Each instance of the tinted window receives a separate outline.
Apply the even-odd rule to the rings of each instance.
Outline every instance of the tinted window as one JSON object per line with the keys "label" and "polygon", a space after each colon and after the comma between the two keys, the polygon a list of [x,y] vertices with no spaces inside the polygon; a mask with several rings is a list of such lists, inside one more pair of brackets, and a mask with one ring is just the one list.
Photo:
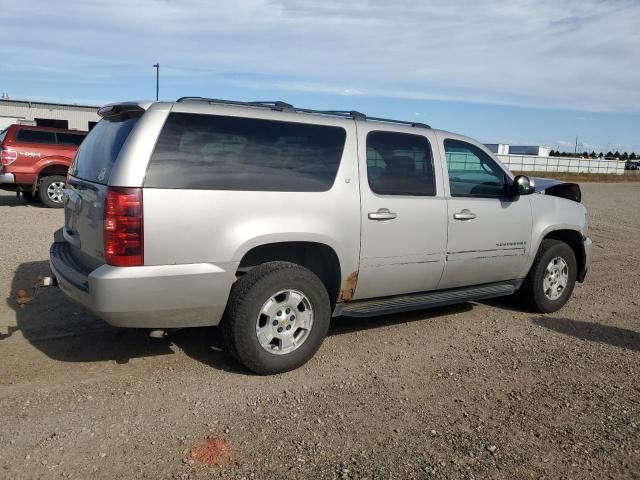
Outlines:
{"label": "tinted window", "polygon": [[1,144],[4,140],[7,134],[8,130],[8,127],[0,132],[0,142]]}
{"label": "tinted window", "polygon": [[325,191],[331,188],[336,176],[343,150],[346,134],[344,128],[265,120],[181,113],[171,113],[165,123],[149,165],[144,187],[222,190],[273,191]]}
{"label": "tinted window", "polygon": [[57,134],[56,132],[57,142],[59,145],[78,146],[82,143],[86,135],[81,134],[69,133],[62,133],[58,132]]}
{"label": "tinted window", "polygon": [[96,183],[106,184],[116,159],[126,139],[137,122],[139,118],[129,118],[121,121],[101,120],[86,137],[79,148],[74,162],[71,168],[71,175]]}
{"label": "tinted window", "polygon": [[26,129],[21,129],[17,131],[16,139],[17,141],[26,143],[49,144],[55,144],[55,132]]}
{"label": "tinted window", "polygon": [[374,193],[385,195],[397,195],[430,196],[435,195],[435,185],[433,169],[433,164],[429,142],[425,137],[418,135],[379,131],[374,131],[367,134],[367,174],[370,187]]}
{"label": "tinted window", "polygon": [[499,197],[505,195],[505,186],[506,176],[504,172],[490,156],[474,145],[462,141],[447,139],[444,144],[448,168],[451,196]]}

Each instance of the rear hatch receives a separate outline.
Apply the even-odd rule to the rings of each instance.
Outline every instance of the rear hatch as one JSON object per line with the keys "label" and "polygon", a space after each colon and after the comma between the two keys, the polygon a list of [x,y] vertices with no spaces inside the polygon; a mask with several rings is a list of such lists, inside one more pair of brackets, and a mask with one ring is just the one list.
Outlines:
{"label": "rear hatch", "polygon": [[66,190],[64,237],[70,246],[70,254],[89,271],[105,263],[104,234],[104,216],[110,176],[124,143],[144,112],[141,107],[132,105],[128,108],[109,106],[100,110],[102,120],[92,129],[79,148],[74,161],[70,169]]}

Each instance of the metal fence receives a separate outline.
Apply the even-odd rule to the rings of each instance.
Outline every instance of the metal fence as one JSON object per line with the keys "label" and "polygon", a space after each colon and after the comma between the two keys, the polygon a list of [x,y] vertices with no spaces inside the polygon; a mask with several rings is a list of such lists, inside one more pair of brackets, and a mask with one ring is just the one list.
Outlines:
{"label": "metal fence", "polygon": [[520,155],[497,155],[501,162],[512,171],[541,172],[564,172],[579,173],[602,174],[612,174],[623,175],[625,172],[624,168],[625,162],[616,160],[594,159],[559,157],[544,157]]}

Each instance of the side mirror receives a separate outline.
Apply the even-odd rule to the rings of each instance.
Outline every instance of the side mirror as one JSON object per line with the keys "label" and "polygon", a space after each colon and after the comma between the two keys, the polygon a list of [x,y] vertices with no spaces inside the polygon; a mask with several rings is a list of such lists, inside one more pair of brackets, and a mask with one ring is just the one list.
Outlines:
{"label": "side mirror", "polygon": [[528,177],[523,175],[517,175],[514,179],[513,184],[513,188],[512,192],[514,196],[531,194],[535,192],[535,182]]}

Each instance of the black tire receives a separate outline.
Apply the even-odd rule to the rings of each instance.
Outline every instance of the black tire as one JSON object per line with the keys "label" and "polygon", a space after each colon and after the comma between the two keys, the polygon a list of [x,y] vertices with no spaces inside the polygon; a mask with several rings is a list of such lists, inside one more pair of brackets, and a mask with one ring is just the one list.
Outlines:
{"label": "black tire", "polygon": [[39,197],[32,192],[30,191],[22,191],[22,196],[24,200],[27,204],[33,204],[40,203],[40,201]]}
{"label": "black tire", "polygon": [[50,208],[60,208],[64,207],[64,203],[62,199],[59,201],[55,201],[49,194],[49,189],[53,184],[61,182],[64,184],[66,180],[65,176],[55,175],[47,176],[40,179],[38,185],[38,194],[41,201],[44,205]]}
{"label": "black tire", "polygon": [[[299,367],[311,359],[321,345],[325,337],[330,323],[331,311],[329,296],[323,284],[316,275],[304,267],[289,262],[269,262],[253,268],[235,283],[230,294],[226,316],[221,326],[225,345],[236,360],[253,372],[264,375],[285,372]],[[311,304],[313,315],[313,323],[305,339],[295,350],[285,354],[271,353],[261,346],[256,333],[256,327],[262,307],[269,298],[279,292],[288,289],[297,290],[305,295]]]}
{"label": "black tire", "polygon": [[[549,313],[554,312],[563,307],[570,297],[575,286],[577,271],[577,264],[574,252],[570,246],[562,241],[551,239],[546,239],[542,241],[532,266],[520,289],[519,294],[520,297],[527,307],[534,311],[542,313]],[[557,257],[563,259],[568,268],[568,275],[567,284],[557,299],[551,299],[545,294],[543,285],[546,269],[550,262]]]}

